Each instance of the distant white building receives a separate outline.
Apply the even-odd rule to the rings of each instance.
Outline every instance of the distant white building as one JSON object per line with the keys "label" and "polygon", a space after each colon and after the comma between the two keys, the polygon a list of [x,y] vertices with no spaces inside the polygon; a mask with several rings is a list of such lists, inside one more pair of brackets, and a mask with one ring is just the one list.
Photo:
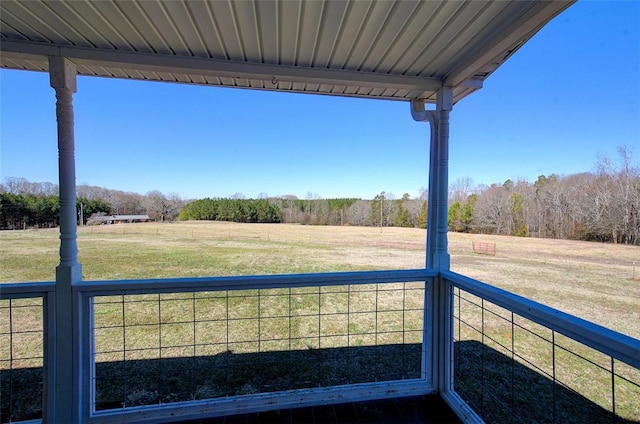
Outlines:
{"label": "distant white building", "polygon": [[114,215],[96,216],[91,218],[91,220],[97,223],[111,224],[122,223],[149,222],[150,220],[149,216],[145,214],[146,215]]}

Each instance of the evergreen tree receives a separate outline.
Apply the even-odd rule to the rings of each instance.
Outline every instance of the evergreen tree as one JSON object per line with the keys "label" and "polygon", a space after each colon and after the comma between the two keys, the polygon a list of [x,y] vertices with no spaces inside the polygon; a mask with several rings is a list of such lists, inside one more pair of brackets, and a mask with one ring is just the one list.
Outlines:
{"label": "evergreen tree", "polygon": [[375,196],[371,203],[371,209],[369,217],[372,226],[377,226],[381,227],[384,226],[386,219],[384,204],[386,200],[385,192],[383,190],[381,193]]}
{"label": "evergreen tree", "polygon": [[394,221],[394,226],[401,227],[412,227],[411,216],[408,210],[406,209],[405,204],[409,199],[409,194],[405,193],[401,199],[396,200],[396,215]]}
{"label": "evergreen tree", "polygon": [[449,206],[448,213],[448,225],[449,231],[453,231],[458,232],[464,231],[464,228],[461,217],[463,209],[462,205],[457,201]]}
{"label": "evergreen tree", "polygon": [[427,227],[428,206],[426,201],[423,201],[421,211],[419,216],[418,223],[419,228],[424,229],[428,228]]}

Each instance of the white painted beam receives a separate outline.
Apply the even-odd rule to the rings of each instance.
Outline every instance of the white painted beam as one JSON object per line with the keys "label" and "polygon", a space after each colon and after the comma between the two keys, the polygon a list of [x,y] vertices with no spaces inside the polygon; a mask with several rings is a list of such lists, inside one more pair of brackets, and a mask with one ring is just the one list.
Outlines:
{"label": "white painted beam", "polygon": [[383,74],[372,72],[265,64],[172,55],[122,51],[92,48],[72,47],[57,47],[42,43],[13,40],[3,40],[0,49],[3,55],[18,57],[22,55],[33,58],[39,56],[61,56],[72,60],[78,65],[116,67],[142,71],[165,72],[179,74],[189,74],[210,77],[219,77],[249,79],[293,83],[322,84],[344,86],[358,86],[383,89],[418,91],[435,91],[442,87],[441,79],[412,76]]}

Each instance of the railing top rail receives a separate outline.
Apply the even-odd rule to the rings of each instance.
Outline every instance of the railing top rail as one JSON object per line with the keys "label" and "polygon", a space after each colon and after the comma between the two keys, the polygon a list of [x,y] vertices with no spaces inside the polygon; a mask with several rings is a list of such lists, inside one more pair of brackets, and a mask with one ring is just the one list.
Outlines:
{"label": "railing top rail", "polygon": [[596,324],[507,291],[450,271],[442,271],[441,276],[452,285],[491,302],[510,311],[597,350],[634,367],[640,369],[640,340]]}
{"label": "railing top rail", "polygon": [[0,284],[0,300],[20,298],[36,297],[41,296],[47,293],[55,291],[55,282],[27,282],[23,283],[4,283]]}
{"label": "railing top rail", "polygon": [[437,275],[436,270],[418,269],[412,270],[397,270],[300,274],[292,274],[210,277],[196,278],[156,279],[99,281],[85,281],[73,286],[76,291],[93,295],[139,294],[154,293],[172,293],[196,291],[214,291],[310,287],[352,284],[365,284],[424,281]]}

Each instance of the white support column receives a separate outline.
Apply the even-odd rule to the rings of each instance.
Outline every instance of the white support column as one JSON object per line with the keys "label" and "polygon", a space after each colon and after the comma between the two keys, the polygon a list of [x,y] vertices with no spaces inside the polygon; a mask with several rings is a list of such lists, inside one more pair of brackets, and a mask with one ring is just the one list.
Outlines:
{"label": "white support column", "polygon": [[57,423],[75,423],[80,421],[78,402],[80,397],[78,381],[79,363],[78,353],[77,319],[77,311],[73,298],[72,285],[82,281],[82,270],[78,260],[74,132],[73,95],[76,91],[76,65],[64,57],[49,57],[50,86],[56,91],[56,111],[58,132],[60,213],[60,263],[56,269],[55,322],[49,329],[55,333],[51,339],[55,340],[54,355],[47,364],[53,368],[54,381],[47,385],[47,390],[53,389],[53,393],[46,393],[47,409],[46,420]]}
{"label": "white support column", "polygon": [[448,144],[449,130],[449,114],[452,109],[453,101],[453,94],[450,88],[441,88],[438,92],[436,110],[425,110],[423,101],[411,101],[411,111],[413,119],[420,122],[429,122],[431,127],[430,138],[430,156],[428,194],[427,240],[426,265],[427,269],[449,269],[450,263],[450,257],[448,251],[447,233],[448,229]]}
{"label": "white support column", "polygon": [[[431,127],[430,138],[430,153],[426,256],[426,268],[438,270],[448,270],[450,266],[447,237],[448,225],[448,169],[449,115],[453,105],[453,94],[451,88],[441,88],[437,94],[436,111],[425,110],[423,101],[413,101],[411,105],[412,115],[415,121],[429,122]],[[423,358],[423,367],[428,371],[433,386],[442,393],[449,391],[452,387],[451,382],[453,346],[451,311],[453,298],[451,289],[437,276],[427,293],[425,301],[426,312],[425,317],[425,354]]]}
{"label": "white support column", "polygon": [[58,57],[50,57],[49,61],[50,73],[50,84],[55,89],[57,101],[56,106],[56,112],[58,132],[60,205],[60,268],[70,268],[78,264],[76,200],[75,159],[73,95],[76,91],[76,66],[66,58]]}
{"label": "white support column", "polygon": [[440,270],[448,270],[450,267],[450,256],[448,252],[448,242],[447,238],[448,226],[448,174],[449,152],[449,116],[453,106],[453,91],[448,88],[443,88],[438,91],[437,98],[436,113],[438,114],[437,125],[437,139],[432,145],[431,155],[436,157],[436,168],[434,174],[429,176],[434,178],[434,193],[429,193],[430,199],[433,199],[436,210],[436,224],[435,245],[432,252],[433,262],[432,266]]}
{"label": "white support column", "polygon": [[[437,95],[438,132],[436,149],[431,153],[436,155],[437,161],[434,201],[436,208],[436,225],[435,244],[433,253],[434,267],[441,271],[450,269],[450,256],[448,250],[448,199],[449,145],[449,116],[453,106],[453,91],[448,88],[442,88]],[[434,281],[433,315],[434,325],[434,343],[436,347],[433,360],[434,368],[434,382],[440,393],[446,393],[453,389],[453,323],[452,319],[453,297],[453,292],[451,287],[443,281],[442,277],[438,276]]]}

